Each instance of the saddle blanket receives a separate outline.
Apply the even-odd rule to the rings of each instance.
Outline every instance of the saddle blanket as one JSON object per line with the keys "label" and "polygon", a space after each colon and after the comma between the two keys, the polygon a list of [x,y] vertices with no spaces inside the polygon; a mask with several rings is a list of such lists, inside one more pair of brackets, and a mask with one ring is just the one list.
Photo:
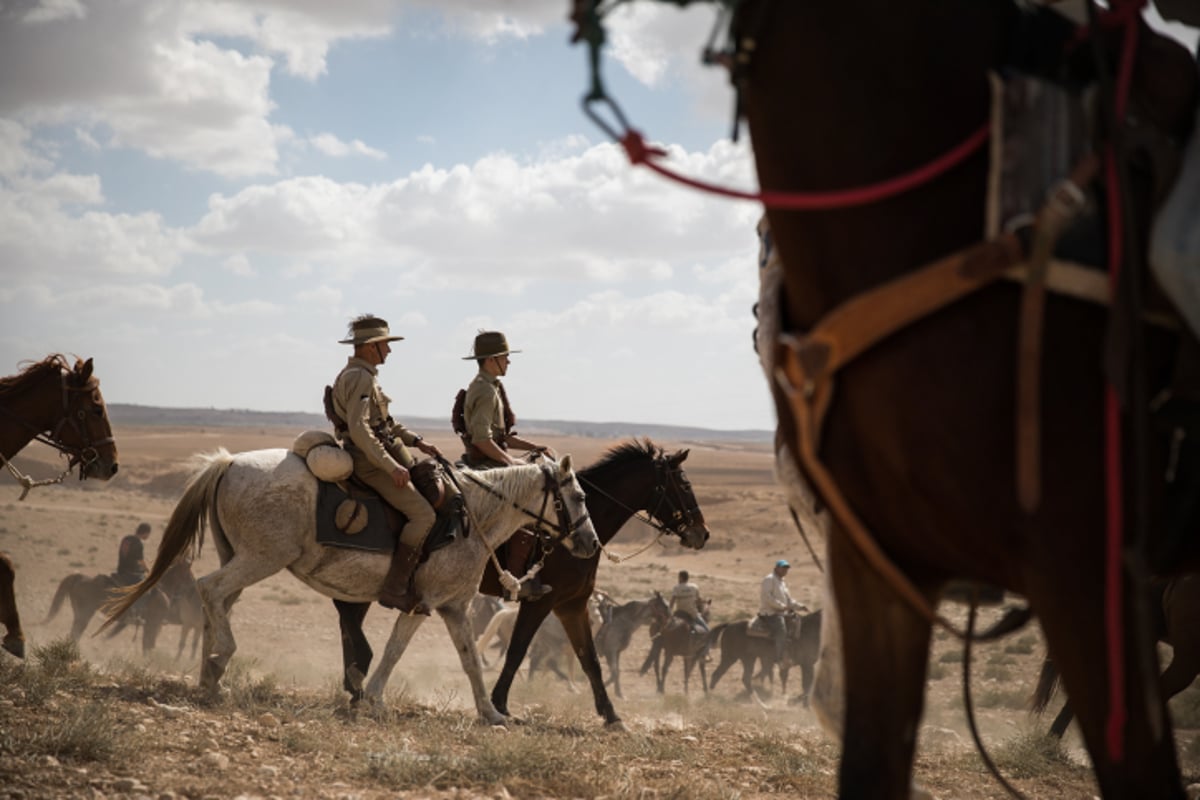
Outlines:
{"label": "saddle blanket", "polygon": [[[407,520],[375,493],[358,490],[348,493],[338,484],[319,480],[316,516],[317,542],[322,545],[391,554],[394,550],[398,534]],[[460,495],[447,501],[438,511],[436,520],[422,547],[423,559],[431,553],[456,541],[461,534],[465,537],[466,527],[463,520],[465,514]],[[338,527],[335,520],[337,509],[344,502],[351,499],[360,504],[366,512],[366,526],[355,533],[347,533]]]}

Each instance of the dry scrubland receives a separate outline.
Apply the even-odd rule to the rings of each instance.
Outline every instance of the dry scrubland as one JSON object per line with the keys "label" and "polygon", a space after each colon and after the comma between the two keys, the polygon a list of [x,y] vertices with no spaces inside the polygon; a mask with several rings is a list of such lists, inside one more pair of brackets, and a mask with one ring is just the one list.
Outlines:
{"label": "dry scrubland", "polygon": [[[174,659],[179,629],[168,626],[149,660],[128,633],[112,641],[88,636],[76,647],[67,638],[70,610],[43,624],[56,586],[70,572],[96,574],[113,570],[117,541],[145,518],[156,527],[147,549],[152,554],[194,453],[222,446],[233,451],[288,445],[297,429],[125,427],[117,430],[122,473],[109,484],[71,482],[34,491],[23,503],[7,474],[0,484],[0,545],[18,564],[17,592],[31,651],[26,665],[0,653],[0,797],[389,797],[404,793],[419,797],[746,798],[766,796],[833,797],[838,749],[821,732],[812,713],[765,686],[760,704],[738,699],[740,673],[736,666],[707,697],[694,685],[685,697],[677,663],[662,697],[637,670],[649,644],[643,628],[622,660],[624,698],[616,701],[630,731],[604,732],[582,677],[573,688],[547,671],[517,678],[510,705],[525,723],[495,730],[477,724],[467,683],[439,620],[424,624],[393,677],[385,708],[354,714],[340,689],[340,649],[333,605],[284,573],[248,589],[235,608],[232,625],[240,647],[227,676],[227,698],[206,706],[196,689],[197,664],[188,651]],[[792,560],[792,593],[816,608],[820,603],[819,574],[794,530],[772,478],[770,453],[765,446],[658,441],[666,448],[691,447],[686,466],[714,537],[698,554],[667,540],[623,564],[601,563],[598,585],[623,602],[670,589],[678,569],[687,569],[714,603],[714,623],[746,617],[756,609],[758,582],[778,556]],[[1024,709],[1043,651],[1035,627],[1001,643],[977,649],[973,669],[973,696],[986,742],[1005,775],[1031,798],[1088,798],[1095,787],[1073,732],[1062,748],[1038,735],[1049,720],[1031,720]],[[936,637],[917,770],[918,780],[940,798],[1000,798],[1005,792],[987,776],[970,741],[962,709],[961,652],[951,640]],[[1200,779],[1200,697],[1191,691],[1174,701],[1181,760],[1189,783]],[[586,464],[596,459],[613,441],[559,437],[550,443]],[[635,520],[614,541],[612,551],[626,555],[651,541],[652,532]],[[18,462],[41,477],[57,473],[52,455],[35,445]],[[367,617],[367,634],[380,651],[393,614],[377,607]],[[215,568],[215,553],[207,546],[197,572]],[[449,434],[431,438],[447,452],[456,452]]]}

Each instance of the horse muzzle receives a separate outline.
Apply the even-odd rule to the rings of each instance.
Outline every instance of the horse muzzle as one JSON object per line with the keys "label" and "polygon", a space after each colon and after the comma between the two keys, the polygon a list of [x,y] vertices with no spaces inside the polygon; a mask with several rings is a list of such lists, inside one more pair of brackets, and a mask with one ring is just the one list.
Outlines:
{"label": "horse muzzle", "polygon": [[689,548],[699,550],[704,547],[710,536],[710,532],[706,525],[702,522],[688,525],[680,535],[680,540],[682,545]]}

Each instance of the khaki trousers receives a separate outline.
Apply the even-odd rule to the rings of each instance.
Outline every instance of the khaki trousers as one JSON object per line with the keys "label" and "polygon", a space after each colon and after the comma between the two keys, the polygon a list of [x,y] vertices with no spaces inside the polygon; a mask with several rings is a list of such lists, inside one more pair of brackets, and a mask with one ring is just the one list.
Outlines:
{"label": "khaki trousers", "polygon": [[422,545],[435,521],[436,515],[434,509],[414,487],[411,482],[402,489],[396,487],[390,475],[372,464],[358,448],[346,447],[347,451],[353,456],[355,476],[378,492],[387,502],[407,517],[408,521],[399,534],[399,541],[419,553]]}

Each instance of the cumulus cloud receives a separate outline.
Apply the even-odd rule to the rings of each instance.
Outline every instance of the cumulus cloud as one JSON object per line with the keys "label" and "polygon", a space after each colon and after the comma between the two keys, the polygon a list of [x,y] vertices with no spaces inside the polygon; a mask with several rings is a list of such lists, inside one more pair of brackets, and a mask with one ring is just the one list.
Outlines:
{"label": "cumulus cloud", "polygon": [[[616,146],[601,143],[577,154],[526,163],[503,153],[444,169],[427,166],[393,182],[377,184],[340,183],[324,177],[303,177],[250,187],[230,196],[214,195],[203,218],[189,232],[192,239],[210,252],[258,252],[334,262],[351,271],[368,271],[383,265],[402,268],[409,286],[448,288],[478,285],[481,279],[502,269],[506,281],[495,283],[498,290],[517,291],[531,280],[577,281],[591,279],[613,282],[635,277],[662,280],[674,275],[671,264],[692,255],[708,258],[748,244],[757,212],[755,205],[710,198],[630,166]],[[753,187],[746,148],[724,141],[701,153],[670,148],[671,162],[678,170],[722,183]]]}
{"label": "cumulus cloud", "polygon": [[323,133],[309,138],[315,148],[324,154],[334,157],[346,157],[352,155],[359,155],[382,161],[387,158],[387,154],[382,151],[367,145],[359,139],[355,139],[349,142],[344,142],[332,133]]}

